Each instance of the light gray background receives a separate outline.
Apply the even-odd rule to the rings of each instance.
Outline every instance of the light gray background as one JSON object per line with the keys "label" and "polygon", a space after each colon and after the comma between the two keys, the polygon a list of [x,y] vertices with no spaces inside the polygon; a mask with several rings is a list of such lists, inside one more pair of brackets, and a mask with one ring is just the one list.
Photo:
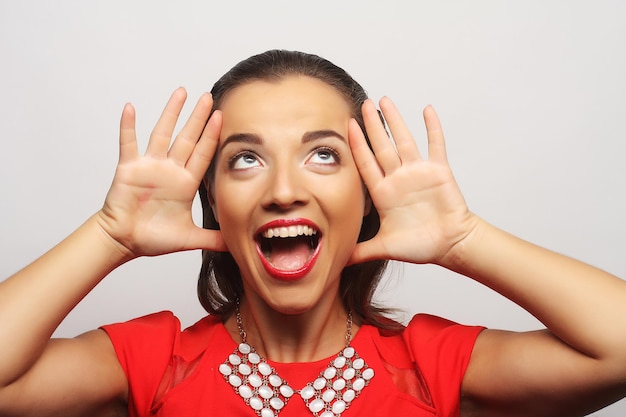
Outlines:
{"label": "light gray background", "polygon": [[[124,103],[131,100],[137,108],[139,137],[142,147],[170,92],[182,84],[193,101],[229,68],[246,56],[272,48],[296,49],[318,53],[348,70],[377,99],[386,94],[395,99],[420,144],[424,143],[421,109],[431,102],[438,111],[446,132],[451,163],[471,209],[492,223],[526,239],[586,261],[626,278],[625,164],[626,146],[626,3],[619,1],[441,1],[266,1],[176,2],[154,1],[0,1],[0,126],[2,145],[0,153],[0,279],[5,278],[58,242],[101,206],[116,166],[118,118]],[[195,281],[201,258],[198,252],[136,260],[116,270],[75,309],[57,331],[57,336],[72,336],[105,323],[119,321],[163,309],[173,310],[187,326],[204,314],[195,298]],[[519,330],[538,328],[539,323],[511,302],[471,281],[435,266],[394,265],[379,298],[405,310],[404,318],[416,312],[430,312],[464,323]],[[626,410],[624,401],[593,415],[621,417]]]}

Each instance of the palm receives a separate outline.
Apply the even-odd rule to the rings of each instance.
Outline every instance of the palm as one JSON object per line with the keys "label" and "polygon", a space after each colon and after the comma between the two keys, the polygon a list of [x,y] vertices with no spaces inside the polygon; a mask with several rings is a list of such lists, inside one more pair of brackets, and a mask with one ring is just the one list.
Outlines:
{"label": "palm", "polygon": [[220,232],[205,230],[196,226],[192,220],[191,209],[195,194],[214,153],[220,128],[219,115],[206,122],[211,109],[211,100],[207,95],[201,98],[187,123],[170,147],[171,136],[185,98],[184,90],[180,89],[173,94],[153,132],[145,156],[139,156],[134,127],[134,112],[131,106],[126,106],[122,117],[120,133],[120,159],[113,182],[100,215],[101,225],[107,234],[129,252],[130,256],[155,255],[177,251],[200,248],[215,250],[224,250]]}
{"label": "palm", "polygon": [[350,139],[355,161],[364,180],[374,204],[380,215],[381,225],[377,235],[369,241],[358,244],[351,262],[360,262],[372,259],[392,259],[416,263],[438,262],[472,230],[474,217],[468,210],[447,162],[444,143],[439,122],[432,108],[425,109],[425,118],[429,141],[429,159],[423,160],[415,143],[394,106],[388,99],[383,99],[381,106],[394,138],[396,149],[389,139],[371,102],[365,103],[363,110],[366,126],[374,154],[369,149],[361,131],[355,123],[351,126]]}

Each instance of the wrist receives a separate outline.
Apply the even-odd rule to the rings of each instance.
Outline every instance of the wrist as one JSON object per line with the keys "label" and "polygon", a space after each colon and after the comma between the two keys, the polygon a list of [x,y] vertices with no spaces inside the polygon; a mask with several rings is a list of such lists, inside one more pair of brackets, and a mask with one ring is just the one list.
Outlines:
{"label": "wrist", "polygon": [[130,248],[119,239],[116,238],[109,232],[110,226],[106,216],[100,211],[89,218],[83,226],[89,229],[97,238],[98,244],[102,250],[103,256],[110,261],[114,268],[137,257]]}
{"label": "wrist", "polygon": [[467,275],[467,270],[472,268],[471,265],[476,255],[475,250],[480,246],[485,234],[491,226],[477,215],[470,213],[464,227],[465,232],[460,234],[456,241],[444,255],[440,258],[439,265],[456,272]]}

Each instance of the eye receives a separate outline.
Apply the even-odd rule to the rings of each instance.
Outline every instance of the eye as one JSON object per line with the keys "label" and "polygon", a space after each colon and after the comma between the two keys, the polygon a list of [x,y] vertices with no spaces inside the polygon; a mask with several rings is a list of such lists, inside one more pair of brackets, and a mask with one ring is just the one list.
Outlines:
{"label": "eye", "polygon": [[315,164],[326,165],[334,165],[340,163],[340,158],[338,152],[332,148],[328,147],[323,147],[314,150],[311,156],[308,161]]}
{"label": "eye", "polygon": [[253,153],[248,151],[244,151],[236,154],[228,160],[228,168],[235,170],[243,170],[256,167],[261,165],[257,156]]}

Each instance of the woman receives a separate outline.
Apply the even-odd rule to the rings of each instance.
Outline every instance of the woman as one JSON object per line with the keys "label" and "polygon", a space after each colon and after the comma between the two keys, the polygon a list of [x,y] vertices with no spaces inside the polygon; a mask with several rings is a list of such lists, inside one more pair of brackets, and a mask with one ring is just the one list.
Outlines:
{"label": "woman", "polygon": [[[420,153],[393,103],[384,97],[379,104],[395,143],[391,143],[374,104],[345,72],[319,57],[293,52],[271,51],[241,62],[215,85],[212,96],[204,94],[170,147],[170,138],[186,97],[183,89],[175,90],[151,136],[145,156],[139,156],[134,131],[134,109],[127,104],[121,119],[119,164],[103,209],[47,254],[0,284],[1,341],[0,360],[0,415],[156,415],[329,416],[372,415],[461,416],[583,415],[623,397],[626,391],[626,323],[626,283],[604,272],[530,244],[496,229],[468,210],[447,163],[442,130],[432,107],[423,110],[428,137],[428,160]],[[205,250],[199,286],[200,299],[210,315],[182,333],[174,316],[162,313],[98,329],[71,340],[48,340],[68,312],[114,268],[134,258],[192,249]],[[384,310],[372,306],[371,296],[386,260],[438,264],[489,286],[527,309],[548,326],[546,331],[517,333],[462,326],[432,316],[417,315],[405,329],[385,318]],[[205,229],[194,226],[191,216],[191,203],[198,187],[203,198]]]}

